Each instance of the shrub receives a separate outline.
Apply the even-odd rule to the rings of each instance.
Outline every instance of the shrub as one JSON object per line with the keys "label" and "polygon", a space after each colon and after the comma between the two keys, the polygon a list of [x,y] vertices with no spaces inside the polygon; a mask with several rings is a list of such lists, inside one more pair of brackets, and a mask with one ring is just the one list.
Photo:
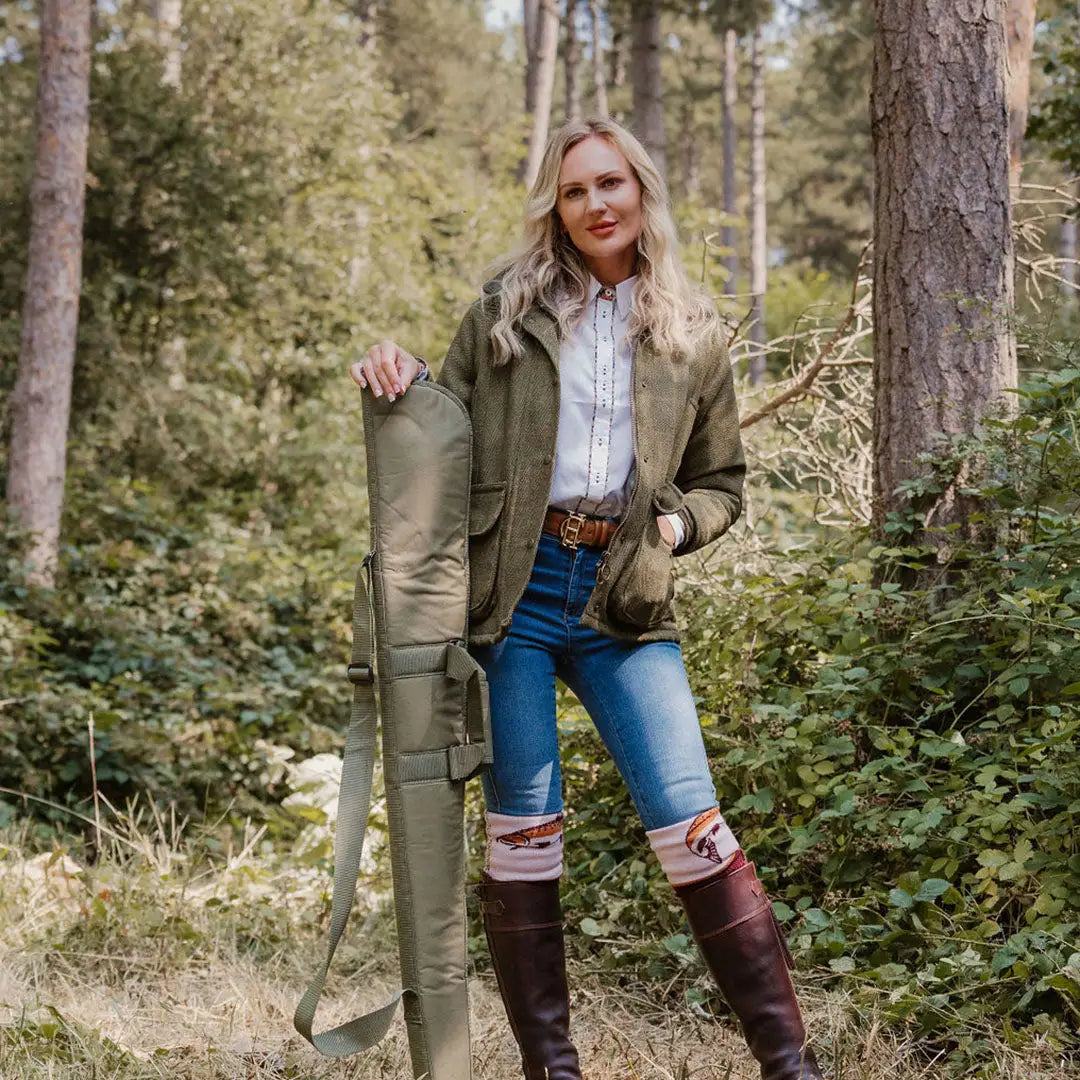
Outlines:
{"label": "shrub", "polygon": [[[1067,368],[1027,385],[1018,422],[989,424],[981,437],[945,447],[922,485],[945,484],[957,452],[984,465],[978,485],[993,546],[983,551],[955,545],[938,597],[895,580],[934,561],[934,549],[904,545],[904,517],[892,521],[895,546],[878,545],[863,529],[827,532],[814,548],[777,561],[775,570],[736,577],[722,565],[712,588],[681,591],[684,657],[697,700],[722,807],[765,880],[798,958],[922,1032],[940,1035],[961,1022],[991,1017],[1037,1026],[1062,1043],[1080,1013],[1080,846],[1074,824],[1080,805],[1080,535],[1080,443],[1076,437],[1080,371]],[[566,724],[569,820],[567,905],[582,934],[577,945],[614,970],[643,965],[653,973],[701,972],[679,910],[654,859],[621,782],[588,724]]]}

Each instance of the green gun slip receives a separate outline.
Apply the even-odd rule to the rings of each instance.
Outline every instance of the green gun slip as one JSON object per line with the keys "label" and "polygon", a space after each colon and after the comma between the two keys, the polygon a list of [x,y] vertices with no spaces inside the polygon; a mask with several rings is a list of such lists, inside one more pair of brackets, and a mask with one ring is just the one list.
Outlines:
{"label": "green gun slip", "polygon": [[[294,1012],[294,1027],[325,1056],[340,1057],[373,1047],[388,1031],[399,1000],[403,1000],[412,1067],[416,1080],[471,1080],[466,944],[464,803],[465,783],[492,760],[488,687],[484,672],[467,650],[472,429],[465,406],[454,394],[432,381],[421,381],[392,404],[367,392],[362,395],[371,525],[371,547],[358,573],[354,598],[352,662],[347,671],[355,691],[344,752],[337,824],[331,922],[326,959]],[[313,1034],[314,1017],[327,972],[353,903],[370,801],[377,727],[376,680],[382,719],[383,767],[402,986],[385,1005],[337,1027]]]}

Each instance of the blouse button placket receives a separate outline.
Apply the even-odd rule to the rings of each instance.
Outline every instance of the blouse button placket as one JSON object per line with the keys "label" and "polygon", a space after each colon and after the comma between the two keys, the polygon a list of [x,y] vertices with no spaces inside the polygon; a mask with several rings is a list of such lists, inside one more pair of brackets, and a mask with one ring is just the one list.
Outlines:
{"label": "blouse button placket", "polygon": [[[610,462],[610,440],[603,433],[605,423],[609,437],[613,418],[610,404],[613,393],[614,355],[614,340],[609,331],[614,313],[615,289],[605,286],[599,290],[598,299],[606,302],[598,306],[604,331],[602,348],[598,339],[597,357],[598,365],[593,377],[598,381],[597,394],[603,414],[595,436],[593,457],[596,461],[596,471],[593,480],[602,485],[606,479]],[[602,498],[607,492],[600,490],[599,494]]]}

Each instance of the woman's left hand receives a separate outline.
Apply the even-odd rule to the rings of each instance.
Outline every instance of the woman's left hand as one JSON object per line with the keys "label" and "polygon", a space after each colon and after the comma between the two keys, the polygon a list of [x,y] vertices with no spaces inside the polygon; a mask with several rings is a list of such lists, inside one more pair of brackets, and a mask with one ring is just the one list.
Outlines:
{"label": "woman's left hand", "polygon": [[657,515],[657,522],[661,535],[669,547],[674,547],[676,539],[674,529],[669,520],[664,516]]}

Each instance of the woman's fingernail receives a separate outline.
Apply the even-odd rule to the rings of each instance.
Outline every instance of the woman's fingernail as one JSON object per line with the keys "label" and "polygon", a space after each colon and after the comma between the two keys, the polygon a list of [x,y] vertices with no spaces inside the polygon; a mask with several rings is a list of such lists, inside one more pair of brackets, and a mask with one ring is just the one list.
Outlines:
{"label": "woman's fingernail", "polygon": [[395,399],[395,394],[391,392],[389,393],[388,394],[388,400],[392,403]]}
{"label": "woman's fingernail", "polygon": [[382,392],[380,387],[376,384],[373,384],[372,388],[375,395],[377,397],[381,396]]}

